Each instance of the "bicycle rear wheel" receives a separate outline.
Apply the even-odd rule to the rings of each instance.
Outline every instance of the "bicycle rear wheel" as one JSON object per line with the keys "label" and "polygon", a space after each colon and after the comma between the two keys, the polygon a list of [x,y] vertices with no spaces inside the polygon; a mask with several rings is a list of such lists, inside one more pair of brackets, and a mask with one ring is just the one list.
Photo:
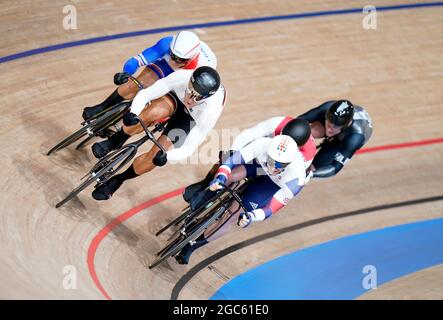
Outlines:
{"label": "bicycle rear wheel", "polygon": [[214,213],[193,226],[189,232],[189,235],[180,234],[180,236],[167,245],[166,248],[161,251],[163,253],[149,266],[149,270],[155,267],[162,262],[168,258],[173,256],[180,252],[189,242],[193,241],[199,237],[209,226],[223,214],[227,208],[223,206],[218,208]]}
{"label": "bicycle rear wheel", "polygon": [[70,145],[76,141],[87,135],[89,130],[91,130],[92,125],[94,124],[90,123],[85,126],[81,128],[80,129],[57,144],[47,152],[47,156],[56,151],[58,151]]}
{"label": "bicycle rear wheel", "polygon": [[213,212],[219,209],[224,203],[222,202],[216,203],[211,203],[211,207],[200,208],[197,212],[185,212],[188,214],[182,214],[177,220],[182,220],[175,222],[177,226],[181,221],[185,220],[181,228],[177,230],[171,234],[168,240],[169,244],[162,249],[157,253],[158,256],[162,255],[162,253],[168,250],[174,243],[178,239],[172,240],[172,239],[185,230],[191,230],[202,220]]}
{"label": "bicycle rear wheel", "polygon": [[155,235],[158,236],[168,229],[174,225],[177,225],[182,221],[191,213],[191,209],[188,207],[181,215],[163,227],[158,231],[157,231]]}
{"label": "bicycle rear wheel", "polygon": [[[212,205],[214,201],[221,197],[217,193],[214,197],[208,200],[197,209],[193,212],[189,205],[179,217],[170,222],[158,231],[155,235],[158,236],[171,227],[175,225],[176,226],[181,222],[185,220],[189,221],[191,219],[199,214],[205,210],[207,210],[209,205]],[[185,227],[187,224],[187,222],[185,222]]]}
{"label": "bicycle rear wheel", "polygon": [[93,182],[97,182],[99,185],[104,183],[113,176],[125,165],[134,157],[136,152],[136,148],[132,145],[128,145],[128,146],[120,150],[115,151],[99,161],[91,170],[87,175],[87,179],[83,182],[66,196],[63,200],[56,204],[56,208],[60,207],[69,201],[76,196],[82,191],[92,184]]}
{"label": "bicycle rear wheel", "polygon": [[95,136],[97,132],[109,126],[118,122],[129,107],[131,102],[125,102],[115,106],[111,108],[99,115],[97,117],[87,121],[84,126],[57,144],[47,152],[47,156],[56,151],[58,151],[72,144],[83,137],[87,135],[91,137]]}
{"label": "bicycle rear wheel", "polygon": [[79,150],[81,148],[93,138],[93,136],[89,136],[87,137],[75,147],[75,150]]}

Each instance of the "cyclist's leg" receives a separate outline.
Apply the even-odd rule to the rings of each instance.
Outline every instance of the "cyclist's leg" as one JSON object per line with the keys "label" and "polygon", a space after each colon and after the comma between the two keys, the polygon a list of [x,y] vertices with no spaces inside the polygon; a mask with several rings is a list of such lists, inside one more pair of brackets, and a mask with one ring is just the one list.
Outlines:
{"label": "cyclist's leg", "polygon": [[[181,147],[190,131],[195,124],[191,116],[184,111],[184,106],[175,96],[177,105],[176,111],[170,118],[161,136],[158,140],[166,150],[170,149],[173,145],[176,148]],[[149,152],[145,153],[135,159],[134,164],[135,172],[139,175],[152,171],[155,167],[152,160],[159,150],[157,146],[154,145]]]}
{"label": "cyclist's leg", "polygon": [[186,187],[182,195],[184,200],[189,203],[194,195],[198,192],[203,191],[209,184],[214,178],[215,175],[221,164],[224,159],[222,158],[230,155],[230,153],[224,153],[220,150],[219,157],[219,162],[215,163],[211,168],[205,177],[205,178]]}
{"label": "cyclist's leg", "polygon": [[333,140],[323,142],[320,149],[315,156],[313,160],[312,165],[314,168],[318,168],[329,165],[333,164],[335,155],[339,150],[341,146],[341,142],[337,139],[333,139]]}
{"label": "cyclist's leg", "polygon": [[184,190],[182,195],[184,200],[189,203],[194,196],[195,195],[199,192],[203,191],[209,184],[213,179],[220,165],[219,163],[215,163],[211,168],[205,177],[205,178],[186,187]]}
{"label": "cyclist's leg", "polygon": [[[143,88],[146,88],[150,86],[158,80],[163,78],[175,71],[168,65],[168,63],[163,59],[157,61],[146,66],[142,71],[136,78]],[[140,89],[134,81],[128,80],[127,82],[119,86],[117,90],[118,95],[126,100],[132,100]]]}
{"label": "cyclist's leg", "polygon": [[[155,144],[151,149],[151,150],[137,157],[131,165],[123,172],[113,177],[107,182],[103,184],[99,187],[94,190],[92,194],[93,198],[97,200],[106,200],[110,198],[115,191],[117,191],[123,183],[124,181],[135,178],[143,174],[152,170],[156,166],[152,164],[152,160],[157,152],[160,150]],[[158,141],[166,151],[173,145],[167,137],[162,135],[158,140]]]}
{"label": "cyclist's leg", "polygon": [[[217,171],[219,166],[217,166],[214,171],[214,173],[210,172],[204,180],[199,182],[197,187],[195,185],[196,192],[195,190],[192,194],[188,194],[189,198],[188,200],[184,199],[190,204],[192,210],[194,210],[214,196],[215,192],[211,191],[207,188],[209,184],[213,179]],[[260,170],[262,170],[260,165],[255,161],[251,163],[234,167],[228,180],[225,184],[228,184],[239,181],[246,177],[252,177],[261,174]],[[193,184],[187,188],[194,186]]]}
{"label": "cyclist's leg", "polygon": [[[210,182],[213,178],[215,174],[210,177],[208,182],[203,186],[199,186],[200,190],[194,192],[188,201],[192,210],[196,209],[205,203],[209,200],[215,195],[216,191],[211,191],[207,188]],[[238,181],[246,177],[246,170],[244,166],[240,165],[241,166],[234,167],[230,176],[227,182],[227,184]]]}
{"label": "cyclist's leg", "polygon": [[[213,228],[208,229],[205,233],[205,237],[208,241],[212,241],[219,238],[225,234],[229,231],[233,224],[235,224],[238,220],[239,214],[244,211],[240,209],[240,206],[235,200],[230,207],[230,211],[237,213],[229,217],[226,215],[225,219],[221,219],[219,223]],[[258,170],[262,167],[254,161],[253,163],[237,166],[233,169],[227,183],[229,184],[235,182],[239,181],[247,177],[254,177],[259,174]],[[253,190],[255,185],[260,185],[260,181],[256,182],[254,181],[244,190],[244,194],[246,194],[246,199],[250,198],[249,194],[254,194]]]}
{"label": "cyclist's leg", "polygon": [[[179,264],[187,264],[193,252],[204,245],[221,237],[230,231],[232,227],[238,220],[239,215],[241,212],[239,204],[234,201],[229,210],[236,213],[230,216],[226,215],[199,237],[194,245],[187,244],[175,258]],[[246,195],[247,202],[245,203],[245,207],[249,210],[253,210],[250,204],[255,202],[259,205],[262,205],[260,196],[272,195],[276,192],[274,187],[269,184],[269,180],[274,185],[267,175],[258,178],[249,184],[244,191],[244,200]],[[228,183],[236,182],[246,177],[251,177],[259,174],[260,165],[254,161],[253,163],[235,167],[232,171]],[[259,197],[257,197],[258,191],[255,190],[261,190]],[[270,185],[272,190],[268,190]],[[269,201],[269,196],[265,199]],[[252,197],[254,194],[257,196]]]}
{"label": "cyclist's leg", "polygon": [[[176,107],[176,102],[175,97],[169,94],[166,95],[151,102],[151,103],[146,105],[142,112],[140,113],[139,117],[148,127],[152,125],[162,119],[169,117],[174,114]],[[143,128],[139,122],[138,124],[131,126],[122,125],[123,130],[128,136],[132,136],[139,133],[143,132]]]}
{"label": "cyclist's leg", "polygon": [[[170,118],[163,133],[158,140],[165,150],[169,150],[172,146],[179,147],[183,144],[186,137],[190,131],[194,124],[192,117],[184,111],[184,105],[174,104],[180,102],[171,93],[162,98],[167,98],[166,100],[161,98],[155,101],[169,101],[170,105],[164,104],[162,106],[168,110],[168,114],[160,113],[153,116],[149,109],[153,106],[152,105],[145,109],[142,113],[141,119],[145,119],[147,123],[162,119],[166,116],[170,116]],[[124,181],[135,178],[140,175],[144,174],[151,171],[155,168],[153,161],[154,157],[160,149],[155,145],[147,152],[137,157],[131,165],[124,172],[113,177],[106,183],[95,189],[92,195],[97,200],[106,200],[122,185]],[[129,130],[133,133],[137,132],[140,128],[136,129],[140,124],[129,127],[125,127],[116,134],[126,135],[125,140],[130,136],[123,129]],[[177,106],[175,113],[171,115],[171,105]],[[179,132],[182,134],[173,134]]]}
{"label": "cyclist's leg", "polygon": [[[133,126],[124,126],[118,131],[106,140],[93,144],[92,149],[93,154],[98,158],[101,158],[111,151],[119,148],[128,140],[130,136],[134,135],[143,131],[141,124],[137,124]],[[148,126],[159,120],[170,116],[174,112],[176,104],[174,99],[169,94],[155,100],[146,106],[139,116]]]}
{"label": "cyclist's leg", "polygon": [[[90,107],[84,108],[83,112],[82,117],[86,120],[92,117],[98,113],[112,106],[125,100],[129,100],[133,99],[140,89],[136,83],[132,80],[128,80],[127,82],[119,86],[113,91],[111,95],[107,97],[104,101],[97,105]],[[152,85],[156,81],[164,76],[163,73],[158,71],[151,66],[144,68],[143,70],[136,78],[141,85],[145,88]]]}
{"label": "cyclist's leg", "polygon": [[[119,95],[126,100],[132,100],[140,89],[134,81],[128,80],[127,82],[119,86],[117,90]],[[145,88],[149,87],[159,79],[159,77],[150,67],[146,67],[136,78],[141,85]]]}
{"label": "cyclist's leg", "polygon": [[[132,164],[124,172],[113,177],[99,187],[94,190],[92,194],[93,198],[97,200],[108,200],[117,189],[127,180],[132,179],[144,173],[151,171],[154,167],[152,160],[159,149],[155,144],[150,151],[136,158]],[[149,124],[169,116],[173,113],[176,102],[167,95],[156,100],[148,107],[144,109],[140,116],[142,120]],[[104,156],[110,151],[121,147],[126,140],[131,136],[125,132],[125,128],[133,134],[143,129],[138,123],[137,125],[128,127],[123,127],[107,140],[97,143],[93,145],[93,152],[96,157]],[[173,145],[166,135],[162,135],[157,141],[167,150]]]}
{"label": "cyclist's leg", "polygon": [[[228,233],[236,223],[238,221],[239,215],[241,212],[240,205],[234,201],[224,215],[217,223],[207,229],[204,234],[204,238],[209,242],[213,241],[220,238]],[[232,215],[230,215],[229,211],[235,213]]]}
{"label": "cyclist's leg", "polygon": [[[227,233],[236,220],[235,219],[235,215],[231,216],[225,215],[217,222],[212,226],[209,227],[208,231],[209,233],[206,232],[197,238],[194,244],[192,245],[188,243],[176,256],[176,261],[180,264],[188,264],[190,257],[194,251],[203,246],[209,242],[222,236]],[[201,205],[210,199],[216,193],[205,189],[194,194],[190,201],[191,208],[195,208]],[[231,174],[230,179],[227,183],[238,181],[246,177],[246,170],[243,164],[234,168]],[[215,238],[207,239],[205,235],[212,234],[217,234]],[[231,210],[235,210],[234,206],[231,206]]]}
{"label": "cyclist's leg", "polygon": [[[248,211],[263,207],[268,203],[279,188],[267,175],[263,175],[254,180],[247,186],[243,192],[243,204]],[[241,213],[243,213],[243,210],[237,202],[233,202],[229,210],[236,213],[221,223],[218,229],[207,230],[205,238],[208,242],[216,240],[226,234],[238,220]]]}
{"label": "cyclist's leg", "polygon": [[[141,175],[151,171],[156,167],[153,163],[153,159],[160,150],[155,144],[149,151],[139,156],[135,159],[133,163],[134,171],[137,175]],[[163,147],[166,150],[170,149],[173,145],[173,144],[166,135],[161,135],[158,140],[158,141]]]}

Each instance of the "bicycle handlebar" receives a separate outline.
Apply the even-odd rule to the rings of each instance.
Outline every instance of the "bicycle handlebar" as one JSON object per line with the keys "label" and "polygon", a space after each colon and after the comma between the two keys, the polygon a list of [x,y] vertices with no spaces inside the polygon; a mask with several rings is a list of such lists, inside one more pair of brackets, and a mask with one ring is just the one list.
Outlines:
{"label": "bicycle handlebar", "polygon": [[148,129],[146,125],[140,117],[136,116],[136,119],[138,119],[145,132],[148,137],[161,151],[165,153],[167,152],[164,148],[158,141],[154,136],[152,132]]}
{"label": "bicycle handlebar", "polygon": [[[159,147],[162,152],[166,153],[166,151],[163,147],[157,140],[154,136],[152,132],[148,129],[146,125],[142,120],[142,119],[137,116],[136,119],[138,119],[146,134],[151,141],[158,147]],[[128,78],[132,80],[139,88],[141,90],[145,89],[144,88],[142,84],[134,77],[130,75]]]}
{"label": "bicycle handlebar", "polygon": [[232,189],[228,186],[224,184],[220,184],[221,186],[229,192],[231,193],[231,194],[239,204],[242,208],[245,211],[243,212],[248,212],[248,211],[243,204],[242,200],[236,191]]}

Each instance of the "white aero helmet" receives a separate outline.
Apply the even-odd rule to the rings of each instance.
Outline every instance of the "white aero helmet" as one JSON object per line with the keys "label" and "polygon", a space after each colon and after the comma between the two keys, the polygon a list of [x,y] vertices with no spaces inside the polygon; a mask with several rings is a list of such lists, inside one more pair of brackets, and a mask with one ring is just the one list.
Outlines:
{"label": "white aero helmet", "polygon": [[276,135],[272,140],[268,148],[267,153],[267,166],[271,173],[276,171],[280,171],[284,170],[287,166],[297,158],[298,147],[296,142],[290,136],[284,135]]}
{"label": "white aero helmet", "polygon": [[182,60],[189,60],[195,57],[200,51],[200,40],[196,34],[190,31],[181,31],[174,36],[170,45],[170,52],[172,58],[177,57]]}

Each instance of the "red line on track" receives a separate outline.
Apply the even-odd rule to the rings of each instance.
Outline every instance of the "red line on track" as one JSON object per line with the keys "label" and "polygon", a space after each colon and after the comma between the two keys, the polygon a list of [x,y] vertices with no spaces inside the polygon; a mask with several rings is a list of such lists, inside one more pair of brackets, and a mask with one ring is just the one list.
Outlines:
{"label": "red line on track", "polygon": [[[107,300],[111,300],[111,298],[101,284],[97,275],[95,268],[94,259],[98,248],[102,240],[117,226],[143,210],[164,201],[182,194],[184,188],[180,188],[170,192],[159,196],[141,204],[138,206],[131,209],[120,215],[102,228],[94,238],[89,246],[87,260],[88,268],[92,279],[99,290]],[[436,139],[424,140],[413,142],[395,144],[361,149],[356,153],[358,154],[405,148],[417,147],[432,144],[443,143],[443,138],[438,138]]]}
{"label": "red line on track", "polygon": [[443,138],[439,138],[435,139],[425,140],[420,141],[397,144],[394,144],[381,146],[368,148],[364,148],[358,151],[357,150],[357,154],[367,153],[371,152],[375,152],[379,151],[396,149],[405,148],[415,147],[433,144],[442,143],[443,143]]}
{"label": "red line on track", "polygon": [[175,197],[183,193],[184,188],[180,188],[165,194],[161,195],[127,211],[116,218],[109,223],[103,228],[97,234],[92,241],[88,250],[88,256],[87,261],[90,274],[93,280],[97,287],[106,299],[110,300],[111,298],[105,290],[101,284],[99,280],[95,269],[94,260],[97,249],[102,240],[117,226],[136,214],[147,208],[171,198]]}

